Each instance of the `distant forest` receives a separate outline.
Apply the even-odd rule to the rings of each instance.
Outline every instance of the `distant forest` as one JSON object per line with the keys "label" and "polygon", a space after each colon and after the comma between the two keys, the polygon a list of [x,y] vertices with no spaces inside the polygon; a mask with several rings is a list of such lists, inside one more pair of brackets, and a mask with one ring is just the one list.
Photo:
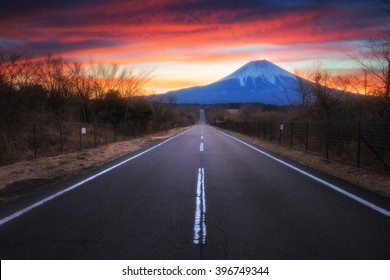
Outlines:
{"label": "distant forest", "polygon": [[1,116],[1,127],[3,128],[26,121],[35,121],[51,119],[58,121],[101,122],[115,124],[135,121],[145,123],[153,122],[154,126],[160,126],[166,122],[194,122],[194,116],[174,111],[174,100],[169,100],[159,95],[145,97],[144,85],[151,79],[151,72],[143,71],[139,72],[131,71],[122,68],[116,64],[104,64],[91,61],[85,65],[79,62],[71,62],[57,56],[48,56],[41,58],[34,58],[26,55],[0,50],[0,100],[2,105]]}
{"label": "distant forest", "polygon": [[381,40],[368,40],[356,51],[347,55],[361,68],[357,71],[337,73],[326,68],[319,62],[309,69],[294,71],[297,77],[300,100],[299,104],[278,107],[273,105],[263,104],[224,104],[208,107],[208,118],[210,122],[277,122],[281,121],[286,122],[321,120],[327,121],[344,120],[348,121],[361,120],[381,120],[390,121],[390,31],[384,32]]}
{"label": "distant forest", "polygon": [[180,126],[188,126],[197,122],[199,106],[177,106],[173,98],[167,98],[162,95],[146,96],[144,87],[151,77],[151,72],[142,71],[138,72],[132,71],[122,68],[116,64],[105,64],[92,61],[83,64],[79,62],[72,62],[57,56],[33,57],[23,54],[0,50],[0,162],[9,159],[19,158],[18,154],[22,154],[33,146],[32,131],[35,124],[41,127],[53,128],[63,124],[74,126],[83,123],[129,127],[134,135],[139,135]]}
{"label": "distant forest", "polygon": [[[82,124],[80,123],[119,125],[137,128],[137,135],[196,123],[201,104],[181,105],[175,103],[175,99],[162,95],[146,95],[145,86],[152,77],[152,72],[128,70],[116,64],[108,64],[91,61],[84,63],[66,60],[59,56],[32,57],[28,55],[0,49],[0,156],[12,159],[14,154],[21,153],[31,146],[31,131],[36,123],[42,126],[57,126],[63,124]],[[280,107],[264,104],[225,104],[210,106],[204,106],[208,123],[237,121],[245,122],[283,121],[288,122],[318,120],[370,120],[375,119],[390,120],[390,33],[386,33],[383,40],[368,40],[361,50],[349,55],[361,68],[361,73],[334,74],[319,63],[307,71],[297,71],[299,90],[301,94],[301,103]],[[357,91],[362,94],[350,94]]]}

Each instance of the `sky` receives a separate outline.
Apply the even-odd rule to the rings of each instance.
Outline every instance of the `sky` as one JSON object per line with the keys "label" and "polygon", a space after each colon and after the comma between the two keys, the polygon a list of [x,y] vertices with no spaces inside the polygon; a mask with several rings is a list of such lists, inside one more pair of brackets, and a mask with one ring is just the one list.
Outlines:
{"label": "sky", "polygon": [[384,30],[390,30],[390,1],[382,0],[324,0],[311,1],[307,0],[241,1],[226,0],[210,1],[190,0],[186,1],[168,0],[70,0],[63,1],[46,0],[0,0],[0,48],[36,55],[59,55],[67,59],[81,61],[95,60],[99,62],[117,63],[135,71],[142,70],[152,71],[153,78],[148,85],[148,89],[157,93],[192,86],[209,84],[226,76],[249,61],[266,59],[291,72],[309,67],[320,60],[325,67],[341,70],[350,69],[356,66],[347,55],[369,38],[377,39]]}

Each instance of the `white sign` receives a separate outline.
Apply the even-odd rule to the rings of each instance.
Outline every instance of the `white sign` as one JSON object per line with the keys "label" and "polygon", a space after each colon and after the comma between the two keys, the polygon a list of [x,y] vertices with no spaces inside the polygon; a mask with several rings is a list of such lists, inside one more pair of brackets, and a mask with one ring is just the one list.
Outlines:
{"label": "white sign", "polygon": [[82,127],[81,130],[81,134],[86,134],[87,132],[86,127]]}
{"label": "white sign", "polygon": [[284,124],[280,124],[280,130],[283,130],[284,128]]}

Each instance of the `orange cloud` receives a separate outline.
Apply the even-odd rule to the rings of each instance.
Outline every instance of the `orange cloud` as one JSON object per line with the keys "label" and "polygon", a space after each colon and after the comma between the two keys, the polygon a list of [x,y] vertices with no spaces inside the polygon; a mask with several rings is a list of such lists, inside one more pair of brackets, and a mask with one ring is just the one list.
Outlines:
{"label": "orange cloud", "polygon": [[[286,63],[313,60],[318,60],[324,58],[339,59],[346,42],[365,39],[368,33],[390,25],[380,5],[365,0],[353,2],[329,0],[329,4],[317,5],[308,0],[297,3],[283,3],[278,0],[278,5],[256,1],[212,1],[208,2],[198,1],[155,0],[143,1],[82,1],[70,0],[46,7],[39,1],[33,3],[26,0],[17,0],[13,7],[11,1],[0,10],[1,25],[0,44],[15,51],[31,51],[37,54],[55,53],[70,59],[87,60],[91,58],[104,62],[116,62],[122,64],[169,63],[188,63],[189,71],[194,63],[219,63],[229,61],[245,61],[261,58],[266,58],[274,62]],[[157,80],[161,87],[167,87],[174,84],[184,86],[193,84],[192,80],[183,72],[183,76]]]}

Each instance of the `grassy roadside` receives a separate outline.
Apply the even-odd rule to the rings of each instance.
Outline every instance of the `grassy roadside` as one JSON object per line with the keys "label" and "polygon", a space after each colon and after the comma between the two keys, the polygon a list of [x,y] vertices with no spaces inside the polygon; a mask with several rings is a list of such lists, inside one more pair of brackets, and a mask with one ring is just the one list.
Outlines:
{"label": "grassy roadside", "polygon": [[91,149],[87,149],[77,152],[50,157],[43,157],[32,160],[19,162],[4,166],[0,166],[0,203],[8,202],[16,199],[21,195],[32,192],[36,189],[46,186],[55,181],[61,180],[75,175],[84,173],[100,166],[115,159],[148,146],[155,142],[163,140],[173,136],[189,128],[188,127],[171,129],[170,131],[135,138],[125,141],[113,143]]}
{"label": "grassy roadside", "polygon": [[226,133],[235,137],[262,147],[270,151],[311,167],[327,174],[340,178],[369,190],[390,198],[390,178],[376,173],[372,171],[338,162],[328,160],[322,157],[295,150],[272,143],[256,138],[226,130],[222,130]]}
{"label": "grassy roadside", "polygon": [[[135,138],[130,140],[108,144],[108,145],[73,153],[60,155],[53,157],[40,158],[28,161],[23,161],[9,165],[4,166],[0,166],[0,204],[17,199],[20,195],[31,192],[38,188],[49,185],[53,182],[64,179],[75,175],[84,173],[122,156],[143,148],[155,142],[166,139],[187,129],[189,127],[172,129],[167,132]],[[332,162],[321,157],[294,150],[272,143],[233,132],[229,131],[225,131],[226,133],[260,146],[268,150],[289,158],[308,166],[312,167],[325,173],[338,177],[367,189],[378,193],[384,196],[390,197],[390,178],[371,171],[337,162]]]}

